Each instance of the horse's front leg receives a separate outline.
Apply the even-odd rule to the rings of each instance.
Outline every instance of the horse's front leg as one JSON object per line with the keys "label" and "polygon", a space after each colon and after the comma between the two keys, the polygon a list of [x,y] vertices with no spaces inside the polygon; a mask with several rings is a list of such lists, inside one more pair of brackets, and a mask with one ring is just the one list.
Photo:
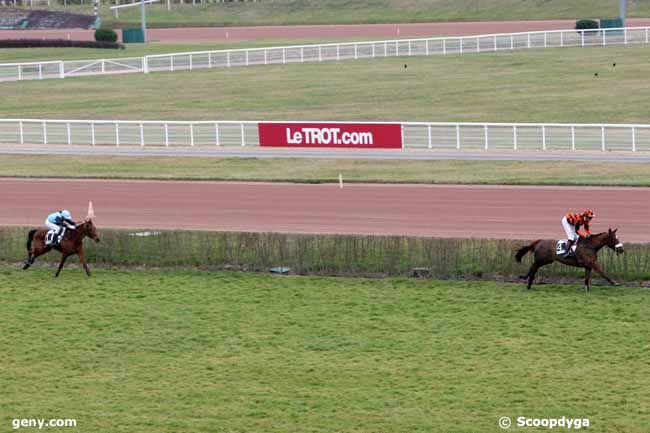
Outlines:
{"label": "horse's front leg", "polygon": [[91,275],[87,262],[86,263],[84,252],[82,248],[78,253],[79,258],[82,265],[85,271],[87,276],[90,277]]}
{"label": "horse's front leg", "polygon": [[62,257],[57,271],[55,275],[55,277],[58,277],[62,269],[69,254],[63,253],[62,252]]}
{"label": "horse's front leg", "polygon": [[616,286],[618,286],[618,283],[608,277],[598,265],[597,263],[593,263],[592,266],[593,270],[608,281],[611,285]]}

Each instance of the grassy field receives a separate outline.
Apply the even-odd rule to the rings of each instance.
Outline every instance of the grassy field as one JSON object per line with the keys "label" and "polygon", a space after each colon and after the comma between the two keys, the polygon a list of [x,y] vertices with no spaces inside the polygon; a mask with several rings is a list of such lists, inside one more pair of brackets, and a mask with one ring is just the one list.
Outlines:
{"label": "grassy field", "polygon": [[234,432],[496,432],[499,417],[589,418],[591,432],[645,433],[650,422],[647,406],[650,372],[647,361],[649,322],[645,320],[648,290],[631,288],[597,289],[588,295],[567,287],[548,285],[529,293],[512,284],[267,276],[246,274],[182,272],[100,271],[88,280],[77,271],[55,281],[45,270],[21,271],[0,267],[0,346],[3,350],[0,373],[0,425],[9,432],[12,418],[76,418],[78,428],[57,431],[125,432],[138,433],[167,431]]}
{"label": "grassy field", "polygon": [[338,175],[342,174],[345,182],[470,184],[645,186],[650,186],[650,173],[649,164],[637,163],[533,161],[437,161],[379,160],[253,158],[173,157],[52,156],[19,155],[0,155],[0,177],[49,177],[133,179],[257,181],[282,181],[306,183],[327,183],[338,182]]}
{"label": "grassy field", "polygon": [[[618,2],[607,0],[576,0],[569,2],[562,0],[373,0],[357,0],[353,2],[342,0],[276,0],[257,2],[230,2],[192,6],[173,5],[170,12],[165,4],[147,6],[147,22],[150,27],[191,26],[231,26],[254,25],[320,24],[340,24],[459,21],[564,19],[618,17]],[[103,22],[110,26],[139,25],[139,9],[135,8],[121,10],[117,21],[106,4],[101,11]],[[650,17],[650,5],[644,1],[628,2],[627,17]],[[72,9],[92,14],[92,6]]]}
{"label": "grassy field", "polygon": [[646,61],[648,47],[552,49],[442,57],[396,58],[315,64],[265,66],[189,72],[161,73],[55,80],[0,83],[3,100],[0,109],[0,117],[60,118],[214,120],[392,120],[542,122],[647,122],[650,112],[646,102],[650,97],[650,87],[645,85],[644,77],[650,75],[650,64]]}

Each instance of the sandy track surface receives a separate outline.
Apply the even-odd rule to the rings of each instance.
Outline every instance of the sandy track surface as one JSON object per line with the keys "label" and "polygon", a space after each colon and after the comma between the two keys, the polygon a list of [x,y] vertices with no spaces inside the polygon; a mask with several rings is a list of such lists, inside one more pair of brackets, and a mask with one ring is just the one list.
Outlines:
{"label": "sandy track surface", "polygon": [[175,228],[232,231],[403,235],[447,237],[518,238],[556,238],[564,235],[559,220],[567,210],[593,207],[597,213],[593,231],[603,231],[610,227],[619,227],[621,241],[650,242],[649,219],[650,188],[598,188],[475,186],[387,185],[347,184],[341,190],[338,184],[306,185],[302,184],[132,181],[0,179],[0,224],[40,226],[49,212],[68,207],[78,219],[85,216],[88,201],[93,200],[98,227],[109,227],[171,229]]}
{"label": "sandy track surface", "polygon": [[[454,36],[567,29],[572,29],[575,24],[575,20],[540,20],[536,21],[497,21],[450,23],[381,24],[341,25],[264,26],[254,27],[214,27],[149,29],[149,40],[167,43],[215,42],[258,40],[263,39],[292,40],[305,39],[386,38],[413,38],[439,36]],[[94,30],[63,29],[61,30],[0,30],[0,39],[44,38],[49,39],[93,40]],[[627,19],[626,24],[631,27],[650,25],[650,19]],[[121,39],[121,30],[118,34]]]}

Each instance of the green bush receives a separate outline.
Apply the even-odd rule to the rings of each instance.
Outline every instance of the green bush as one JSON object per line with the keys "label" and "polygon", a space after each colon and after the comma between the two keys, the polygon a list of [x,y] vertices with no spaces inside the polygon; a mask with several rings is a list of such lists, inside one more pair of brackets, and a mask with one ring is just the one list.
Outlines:
{"label": "green bush", "polygon": [[577,30],[598,29],[599,25],[598,21],[587,19],[583,19],[581,20],[577,20],[575,25],[575,29]]}
{"label": "green bush", "polygon": [[117,33],[114,30],[106,28],[100,28],[95,31],[95,40],[97,41],[110,42],[116,42],[118,37]]}
{"label": "green bush", "polygon": [[[91,265],[126,267],[195,267],[203,269],[218,269],[266,271],[272,267],[289,267],[295,274],[409,276],[414,268],[426,268],[429,275],[435,279],[459,278],[514,279],[527,272],[531,259],[530,255],[525,257],[524,263],[516,263],[513,256],[515,248],[525,243],[507,240],[424,238],[386,236],[302,235],[296,234],[181,231],[139,231],[100,229],[101,243],[86,241],[86,256]],[[627,281],[650,280],[650,244],[627,244],[625,254],[617,256],[606,247],[599,255],[599,261],[604,270],[615,279]],[[12,227],[0,227],[0,263],[18,263],[25,259],[28,228]],[[555,264],[541,270],[542,278],[570,278],[573,282],[583,277],[585,271]],[[51,253],[38,259],[37,263],[57,264],[61,254]]]}

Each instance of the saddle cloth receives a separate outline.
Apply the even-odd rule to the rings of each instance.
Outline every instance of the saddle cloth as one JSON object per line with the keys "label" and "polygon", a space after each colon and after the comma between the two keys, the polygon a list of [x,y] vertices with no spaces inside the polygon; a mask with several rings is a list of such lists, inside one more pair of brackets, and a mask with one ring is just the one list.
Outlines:
{"label": "saddle cloth", "polygon": [[55,239],[56,235],[56,230],[49,230],[46,234],[45,241],[46,245],[51,245]]}
{"label": "saddle cloth", "polygon": [[566,254],[568,241],[567,239],[562,239],[557,241],[556,248],[556,254],[558,255],[562,255]]}

